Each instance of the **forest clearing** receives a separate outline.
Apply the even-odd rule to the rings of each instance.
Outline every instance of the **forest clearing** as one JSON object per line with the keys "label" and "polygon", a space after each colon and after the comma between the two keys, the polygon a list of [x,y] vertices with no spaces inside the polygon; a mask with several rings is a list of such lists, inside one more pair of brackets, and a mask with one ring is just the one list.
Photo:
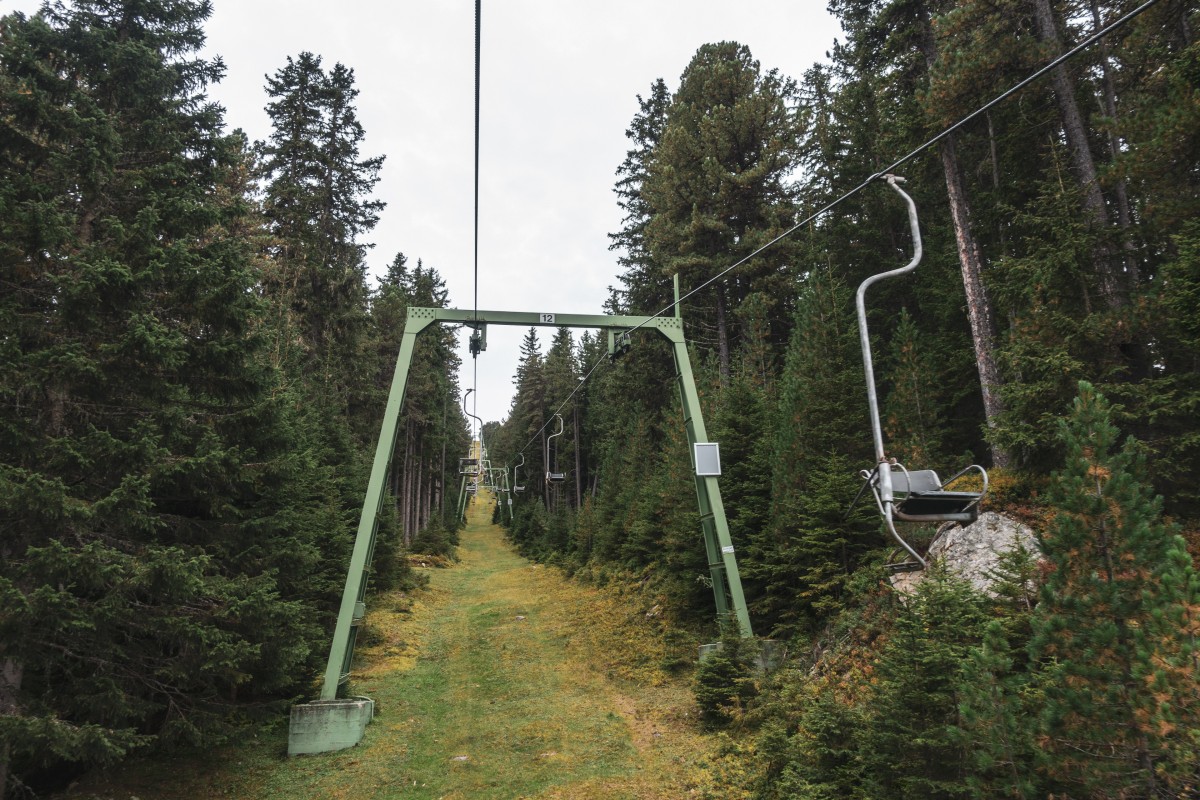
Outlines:
{"label": "forest clearing", "polygon": [[[323,56],[298,32],[249,81],[264,125],[252,135],[213,93],[231,67],[205,44],[209,31],[248,30],[270,4],[201,0],[57,0],[0,15],[0,800],[73,797],[705,797],[756,800],[1172,800],[1200,795],[1200,23],[1195,0],[831,0],[827,6],[776,1],[777,25],[715,0],[640,5],[680,20],[537,0],[528,15],[497,4],[501,28],[470,27],[468,3],[403,4],[358,0],[299,19],[315,35],[349,22],[354,35]],[[727,31],[801,31],[818,20],[839,30],[790,76]],[[597,115],[616,69],[718,13],[722,24],[622,89],[619,117]],[[564,122],[607,136],[603,185],[580,178],[586,147],[566,141]],[[508,104],[488,128],[488,85],[549,90]],[[566,222],[573,199],[599,196],[603,231]],[[584,78],[550,87],[585,45],[600,41]],[[474,219],[469,199],[470,132],[467,63],[474,64]],[[508,190],[549,172],[567,180],[514,201]],[[418,58],[409,74],[365,57],[395,52]],[[404,114],[380,139],[366,124],[381,109]],[[409,212],[389,217],[382,186],[403,192]],[[530,56],[509,73],[479,54]],[[506,121],[516,133],[498,153],[488,136]],[[371,96],[361,90],[358,56],[374,70]],[[583,308],[568,307],[585,283],[598,289]],[[430,139],[453,146],[429,163]]]}

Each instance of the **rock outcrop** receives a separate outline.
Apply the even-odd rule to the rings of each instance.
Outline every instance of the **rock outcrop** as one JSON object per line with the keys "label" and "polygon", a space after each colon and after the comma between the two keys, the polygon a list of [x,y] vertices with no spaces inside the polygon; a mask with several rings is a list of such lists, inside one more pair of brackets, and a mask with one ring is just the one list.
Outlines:
{"label": "rock outcrop", "polygon": [[[1019,544],[1032,553],[1040,551],[1032,529],[1020,522],[996,512],[983,512],[975,522],[965,527],[953,527],[937,538],[926,557],[929,562],[941,561],[951,573],[958,575],[970,582],[975,589],[991,595],[992,574],[998,566],[1001,555],[1015,549]],[[894,588],[901,593],[910,594],[926,575],[923,571],[894,574],[891,579]]]}

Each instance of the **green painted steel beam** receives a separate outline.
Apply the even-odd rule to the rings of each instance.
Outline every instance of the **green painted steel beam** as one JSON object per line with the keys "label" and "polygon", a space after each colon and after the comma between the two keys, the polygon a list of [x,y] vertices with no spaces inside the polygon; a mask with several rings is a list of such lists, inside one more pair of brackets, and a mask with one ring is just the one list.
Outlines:
{"label": "green painted steel beam", "polygon": [[731,604],[741,637],[751,638],[753,633],[740,579],[740,574],[723,504],[718,478],[714,476],[701,476],[696,474],[694,445],[698,442],[709,442],[686,344],[681,335],[678,341],[673,341],[673,350],[677,372],[677,380],[684,417],[695,486],[716,606],[719,615],[727,616]]}
{"label": "green painted steel beam", "polygon": [[519,326],[585,328],[603,329],[612,328],[628,329],[645,327],[656,328],[659,322],[676,318],[633,316],[568,314],[552,312],[518,312],[432,308],[409,308],[409,315],[417,314],[422,318],[428,317],[429,321],[462,324],[473,326],[477,324]]}
{"label": "green painted steel beam", "polygon": [[460,488],[457,511],[457,518],[460,523],[465,522],[465,511],[467,499],[466,484],[467,486],[467,476],[463,475],[461,479],[460,484]]}
{"label": "green painted steel beam", "polygon": [[363,601],[366,589],[366,578],[374,545],[389,463],[395,448],[399,415],[403,400],[416,338],[432,321],[416,316],[406,322],[366,492],[323,681],[320,700],[331,700],[337,697],[338,687],[348,676],[355,636],[364,611]]}

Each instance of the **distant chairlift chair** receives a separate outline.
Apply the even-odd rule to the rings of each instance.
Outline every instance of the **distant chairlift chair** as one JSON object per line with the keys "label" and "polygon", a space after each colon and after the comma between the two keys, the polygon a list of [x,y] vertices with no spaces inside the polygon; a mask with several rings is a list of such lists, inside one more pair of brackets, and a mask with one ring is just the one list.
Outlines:
{"label": "distant chairlift chair", "polygon": [[[909,470],[885,453],[873,368],[864,296],[868,287],[879,281],[909,273],[917,268],[923,253],[915,202],[896,184],[904,179],[888,174],[886,181],[906,202],[914,247],[914,256],[906,266],[869,277],[857,288],[856,305],[876,459],[875,468],[860,472],[866,482],[862,490],[870,489],[890,533],[911,558],[887,564],[892,573],[921,570],[928,566],[926,561],[897,531],[894,521],[971,523],[977,519],[980,505],[988,490],[988,474],[981,466],[971,465],[943,482],[932,469]],[[982,478],[981,490],[955,491],[946,488],[974,471]]]}
{"label": "distant chairlift chair", "polygon": [[[557,448],[551,446],[552,441],[557,437],[562,435],[564,431],[564,424],[561,414],[555,414],[558,424],[558,431],[552,434],[547,438],[545,446],[545,463],[547,468],[546,477],[547,482],[554,484],[561,483],[565,480],[566,474],[561,472],[554,471],[556,466]],[[551,460],[552,449],[554,454],[554,461]]]}
{"label": "distant chairlift chair", "polygon": [[521,461],[513,467],[512,489],[514,493],[523,493],[525,488],[524,486],[517,481],[517,472],[520,467],[524,465],[524,458],[523,453],[519,453]]}

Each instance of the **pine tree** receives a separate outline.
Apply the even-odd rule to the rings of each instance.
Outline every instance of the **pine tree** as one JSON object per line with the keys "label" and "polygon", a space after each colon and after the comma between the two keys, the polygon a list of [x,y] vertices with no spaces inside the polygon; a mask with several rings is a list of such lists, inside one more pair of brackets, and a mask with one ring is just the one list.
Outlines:
{"label": "pine tree", "polygon": [[[458,458],[468,450],[466,427],[460,404],[457,373],[462,361],[455,352],[455,334],[442,326],[434,326],[418,336],[409,366],[404,403],[398,425],[400,439],[390,471],[390,487],[397,506],[401,544],[408,548],[427,526],[455,529],[453,501],[447,502],[448,493],[458,486]],[[377,376],[364,408],[354,418],[365,427],[360,437],[369,443],[376,435],[393,377],[409,307],[445,307],[449,299],[445,283],[437,271],[419,262],[410,270],[407,257],[401,252],[395,256],[371,301],[369,349],[360,368]],[[377,572],[385,568],[389,554],[381,551],[385,542],[379,537],[376,549]]]}
{"label": "pine tree", "polygon": [[694,690],[702,723],[711,730],[725,727],[743,712],[747,704],[758,691],[752,675],[754,643],[739,636],[736,631],[727,630],[723,633],[718,650],[710,653],[697,667],[694,684]]}
{"label": "pine tree", "polygon": [[653,82],[647,98],[637,97],[639,109],[625,134],[633,146],[617,170],[618,180],[613,190],[618,195],[618,205],[625,213],[622,230],[608,235],[611,241],[609,249],[619,251],[618,262],[625,272],[619,278],[624,285],[621,310],[631,313],[654,313],[670,301],[669,282],[664,270],[657,267],[647,245],[645,234],[651,215],[649,203],[644,196],[645,184],[652,159],[665,127],[670,98],[665,82],[660,78]]}
{"label": "pine tree", "polygon": [[922,348],[918,330],[907,309],[902,309],[892,340],[891,363],[892,388],[884,404],[885,413],[884,430],[889,442],[889,453],[904,463],[930,465],[939,463],[942,447],[939,439],[944,426],[939,418],[938,387],[935,381],[937,372],[928,354]]}
{"label": "pine tree", "polygon": [[747,577],[753,587],[753,608],[780,633],[796,634],[836,608],[844,582],[857,566],[864,552],[881,541],[868,528],[869,513],[860,506],[852,519],[845,520],[846,511],[859,486],[856,471],[869,462],[870,439],[865,427],[865,403],[857,406],[852,399],[863,395],[862,376],[855,353],[856,335],[851,316],[852,302],[844,285],[823,269],[809,273],[800,291],[793,334],[779,382],[772,460],[770,524],[747,542]]}
{"label": "pine tree", "polygon": [[544,476],[549,467],[544,459],[545,423],[545,386],[544,363],[541,353],[536,328],[531,327],[522,341],[519,360],[514,382],[516,389],[506,424],[513,432],[513,442],[525,455],[525,464],[522,471],[527,496],[545,496],[546,483]]}
{"label": "pine tree", "polygon": [[[773,70],[764,73],[747,48],[732,41],[701,46],[684,72],[641,189],[651,215],[643,233],[653,260],[664,269],[663,279],[678,271],[685,286],[699,284],[790,228],[792,191],[786,179],[795,165],[798,118],[792,106],[796,85]],[[695,326],[715,332],[706,344],[715,345],[722,382],[727,382],[738,343],[732,323],[734,311],[751,291],[762,291],[771,301],[771,318],[781,338],[791,316],[785,272],[790,248],[785,244],[776,246],[701,294],[684,312]]]}
{"label": "pine tree", "polygon": [[561,416],[564,433],[551,441],[550,461],[545,468],[568,476],[562,483],[548,487],[548,508],[557,511],[575,506],[579,493],[578,479],[575,468],[575,457],[578,451],[577,409],[571,396],[578,388],[580,375],[575,359],[573,340],[569,328],[558,328],[544,357],[542,373],[544,377],[544,418],[551,421],[547,437],[559,429],[552,415],[557,412]]}
{"label": "pine tree", "polygon": [[1129,438],[1119,450],[1109,405],[1091,385],[1081,381],[1072,413],[1059,429],[1067,454],[1065,468],[1055,476],[1052,502],[1058,513],[1048,531],[1039,540],[1052,568],[1034,618],[1030,654],[1040,668],[1038,686],[1045,700],[1039,722],[1043,774],[1064,792],[1091,797],[1153,797],[1178,794],[1194,784],[1200,744],[1193,733],[1200,728],[1200,698],[1196,690],[1195,636],[1198,605],[1196,573],[1181,537],[1160,521],[1161,503],[1141,481],[1142,462],[1136,442]]}

